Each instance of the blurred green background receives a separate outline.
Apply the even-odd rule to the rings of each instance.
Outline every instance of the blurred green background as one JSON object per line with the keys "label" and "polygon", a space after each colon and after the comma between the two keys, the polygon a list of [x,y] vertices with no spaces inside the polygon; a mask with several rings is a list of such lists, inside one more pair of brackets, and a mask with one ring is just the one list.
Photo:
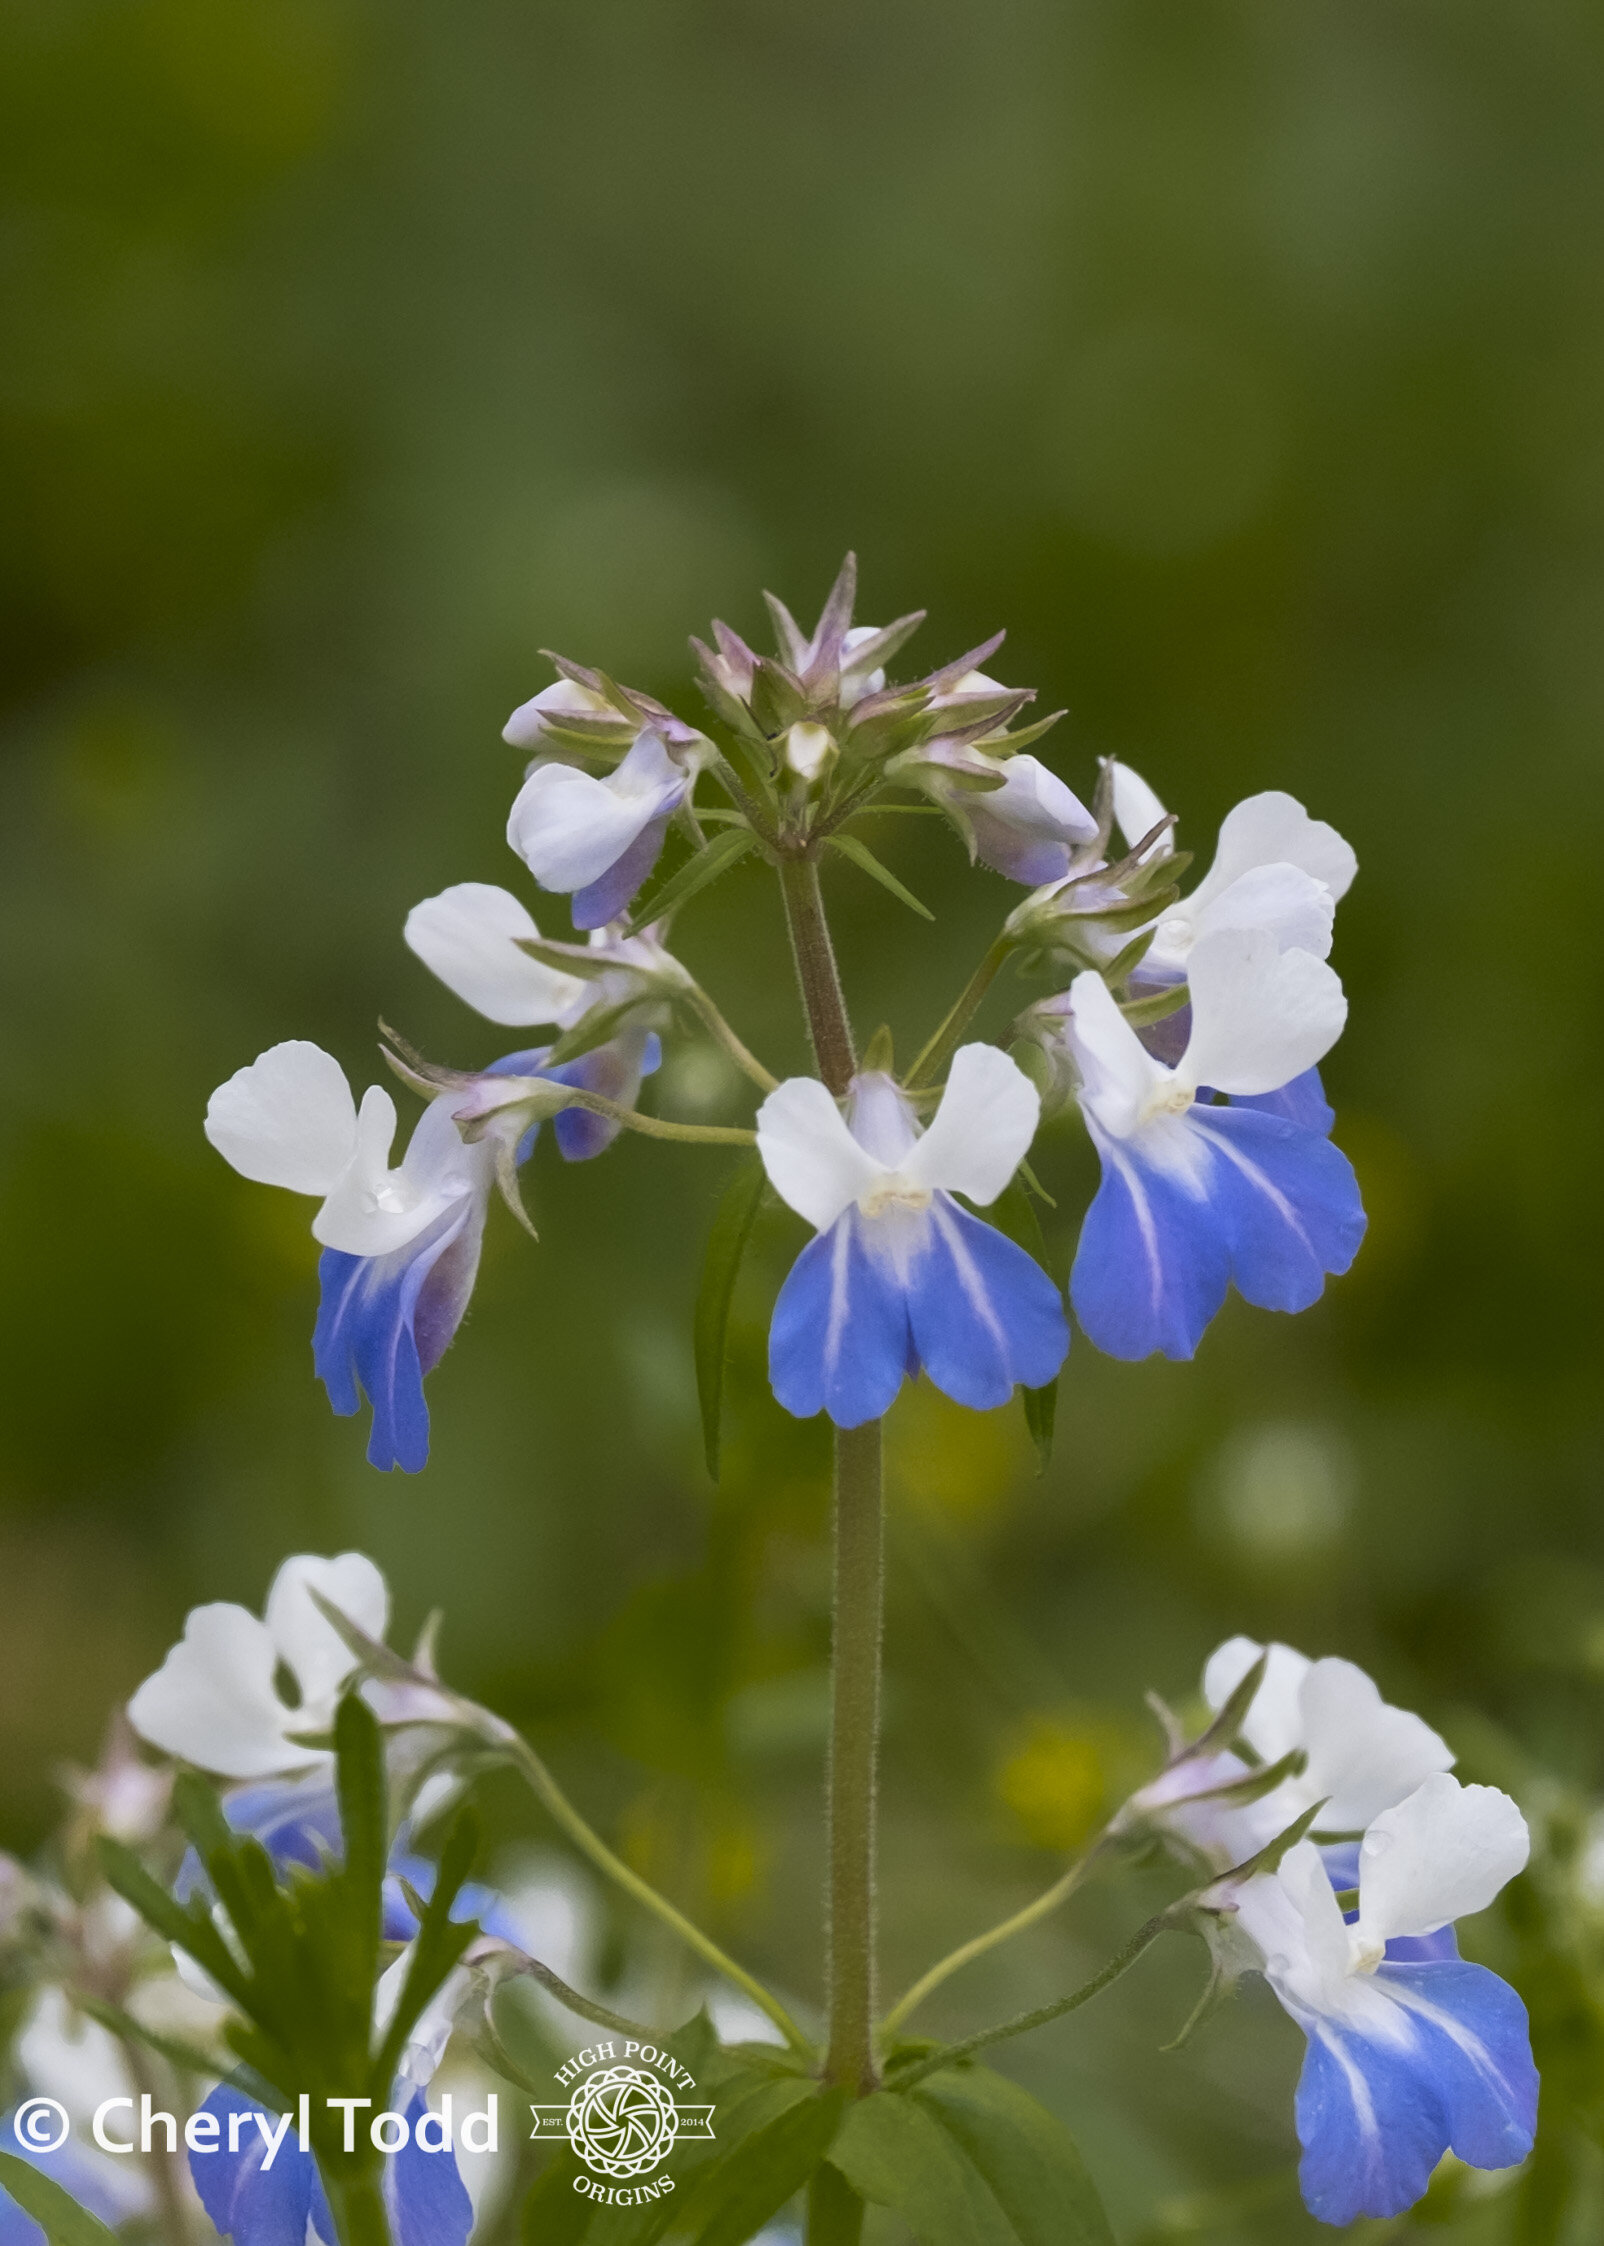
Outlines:
{"label": "blurred green background", "polygon": [[[682,641],[715,611],[755,634],[765,582],[810,614],[849,543],[862,554],[867,620],[927,604],[927,663],[1009,626],[997,673],[1070,710],[1047,753],[1077,787],[1117,751],[1177,806],[1194,849],[1243,793],[1284,785],[1355,840],[1363,867],[1337,939],[1354,1025],[1327,1072],[1373,1216],[1357,1270],[1296,1323],[1231,1306],[1192,1366],[1119,1366],[1073,1350],[1052,1470],[1038,1480],[1014,1412],[971,1420],[918,1391],[897,1410],[885,1902],[892,1981],[1047,1880],[1109,1792],[1154,1756],[1141,1690],[1186,1697],[1206,1650],[1236,1628],[1355,1657],[1584,1850],[1471,1937],[1535,1999],[1551,2088],[1541,2185],[1471,2212],[1465,2236],[1596,2239],[1601,1864],[1586,1863],[1588,1800],[1604,1783],[1599,934],[1590,910],[1604,815],[1604,17],[1584,0],[996,0],[984,10],[947,0],[391,0],[56,0],[4,18],[0,148],[11,338],[0,374],[6,540],[0,992],[0,1839],[29,1847],[53,1818],[56,1759],[91,1756],[108,1706],[152,1666],[194,1600],[259,1597],[285,1552],[363,1545],[389,1570],[404,1623],[441,1603],[452,1673],[531,1726],[598,1818],[786,1988],[816,1993],[825,1561],[818,1430],[789,1428],[760,1388],[768,1299],[797,1237],[776,1222],[742,1289],[731,1464],[717,1492],[701,1470],[687,1324],[721,1157],[629,1142],[587,1170],[537,1163],[538,1251],[496,1217],[469,1326],[431,1385],[435,1460],[417,1480],[377,1477],[310,1381],[310,1206],[235,1179],[200,1138],[209,1088],[274,1040],[311,1036],[370,1081],[379,1011],[439,1057],[473,1063],[509,1044],[436,988],[399,942],[405,909],[452,880],[523,881],[501,835],[520,761],[497,736],[552,644],[696,711]],[[1181,1947],[1008,2062],[1070,2118],[1128,2238],[1301,2239],[1289,2178],[1296,2031],[1252,1995],[1168,2058],[1202,1970]],[[858,1018],[920,1040],[1013,895],[931,822],[906,821],[897,868],[939,911],[931,931],[847,870],[831,888]],[[749,867],[685,916],[680,947],[771,1061],[803,1059],[774,899]],[[954,2029],[1068,1986],[1143,1905],[1116,1893],[947,1990],[931,2021]],[[739,1112],[738,1093],[694,1050],[662,1079],[679,1112]],[[1087,1182],[1073,1134],[1042,1151],[1068,1245]]]}

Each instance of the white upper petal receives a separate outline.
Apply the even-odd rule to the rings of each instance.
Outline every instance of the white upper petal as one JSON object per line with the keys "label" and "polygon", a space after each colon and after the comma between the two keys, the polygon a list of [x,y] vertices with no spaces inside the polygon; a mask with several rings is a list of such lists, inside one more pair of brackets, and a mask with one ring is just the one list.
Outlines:
{"label": "white upper petal", "polygon": [[1276,1642],[1266,1647],[1244,1636],[1236,1636],[1218,1647],[1205,1666],[1203,1685],[1205,1700],[1217,1713],[1262,1654],[1268,1652],[1265,1673],[1239,1734],[1268,1765],[1305,1744],[1301,1690],[1312,1664],[1292,1647]]}
{"label": "white upper petal", "polygon": [[529,776],[513,805],[507,829],[509,843],[543,887],[564,892],[580,889],[601,877],[685,784],[685,777],[655,733],[641,734],[617,769],[603,781],[562,763],[542,765]]}
{"label": "white upper petal", "polygon": [[[1128,848],[1134,848],[1166,814],[1165,807],[1145,780],[1128,766],[1115,762],[1113,769],[1113,798],[1115,819]],[[1175,846],[1168,829],[1153,855],[1171,855]]]}
{"label": "white upper petal", "polygon": [[1218,930],[1197,941],[1187,965],[1193,1018],[1192,1036],[1176,1076],[1189,1087],[1209,1085],[1225,1093],[1257,1094],[1279,1089],[1322,1059],[1341,1034],[1348,1008],[1339,978],[1323,960],[1301,950],[1280,951],[1275,938],[1263,928]]}
{"label": "white upper petal", "polygon": [[324,1246],[363,1257],[383,1256],[409,1244],[466,1194],[482,1188],[490,1159],[484,1145],[465,1147],[451,1113],[464,1102],[461,1093],[443,1094],[429,1105],[415,1130],[402,1166],[392,1170],[387,1163],[396,1125],[395,1105],[381,1087],[370,1087],[358,1115],[358,1152],[313,1221],[313,1236]]}
{"label": "white upper petal", "polygon": [[902,1173],[915,1184],[961,1193],[981,1206],[991,1203],[1003,1191],[1027,1153],[1040,1119],[1039,1093],[1013,1061],[997,1047],[978,1043],[962,1047],[954,1056],[941,1102],[931,1124],[902,1162]]}
{"label": "white upper petal", "polygon": [[1303,1739],[1309,1762],[1299,1784],[1306,1802],[1329,1799],[1317,1822],[1324,1831],[1352,1831],[1362,1828],[1414,1792],[1429,1775],[1445,1772],[1455,1759],[1443,1739],[1417,1715],[1384,1702],[1374,1682],[1351,1662],[1328,1657],[1309,1666],[1300,1694]]}
{"label": "white upper petal", "polygon": [[1137,1127],[1149,1097],[1171,1074],[1145,1050],[1101,976],[1092,969],[1080,973],[1071,984],[1067,1036],[1081,1078],[1080,1101],[1099,1125],[1116,1137],[1128,1137]]}
{"label": "white upper petal", "polygon": [[1336,901],[1344,895],[1355,877],[1358,862],[1350,845],[1328,823],[1313,819],[1295,798],[1280,791],[1267,791],[1238,803],[1222,822],[1213,865],[1187,903],[1196,914],[1242,875],[1258,867],[1289,863],[1324,884]]}
{"label": "white upper petal", "polygon": [[976,806],[988,816],[1032,834],[1048,832],[1066,841],[1088,841],[1097,833],[1096,822],[1067,784],[1035,757],[1023,753],[1007,758],[986,758],[1002,773],[1004,786],[985,795]]}
{"label": "white upper petal", "polygon": [[506,722],[501,737],[511,745],[522,748],[535,748],[545,737],[544,717],[548,714],[557,718],[565,714],[584,715],[617,715],[604,697],[566,678],[560,678],[516,709]]}
{"label": "white upper petal", "polygon": [[1239,1925],[1259,1949],[1266,1974],[1280,1994],[1306,2012],[1329,2013],[1344,2010],[1351,1988],[1351,1943],[1320,1852],[1312,1843],[1303,1840],[1287,1852],[1276,1873],[1257,1876],[1243,1885],[1237,1897]]}
{"label": "white upper petal", "polygon": [[309,1750],[289,1746],[284,1734],[293,1717],[273,1686],[279,1650],[267,1625],[238,1604],[214,1603],[190,1611],[182,1640],[168,1654],[161,1668],[138,1688],[127,1709],[133,1726],[149,1742],[204,1769],[237,1779],[266,1777],[316,1760]]}
{"label": "white upper petal", "polygon": [[208,1104],[205,1129],[208,1140],[238,1172],[251,1179],[311,1195],[327,1194],[354,1155],[357,1135],[356,1107],[347,1080],[337,1061],[310,1041],[294,1040],[274,1046],[215,1090]]}
{"label": "white upper petal", "polygon": [[1445,1773],[1434,1773],[1406,1799],[1374,1820],[1360,1847],[1360,1912],[1355,1933],[1375,1944],[1399,1936],[1422,1936],[1487,1907],[1507,1882],[1524,1868],[1530,1850],[1526,1823],[1513,1799],[1493,1787],[1463,1786]]}
{"label": "white upper petal", "polygon": [[356,1658],[311,1599],[314,1589],[373,1638],[382,1640],[389,1620],[389,1595],[383,1576],[369,1557],[354,1551],[330,1558],[313,1555],[294,1555],[281,1565],[270,1588],[265,1609],[265,1623],[279,1655],[295,1676],[301,1689],[303,1728],[312,1728],[309,1718],[328,1714],[338,1688],[356,1665]]}
{"label": "white upper petal", "polygon": [[853,1137],[832,1096],[817,1078],[792,1078],[782,1083],[760,1106],[756,1119],[758,1148],[770,1181],[783,1200],[818,1230],[826,1230],[858,1196],[887,1174],[886,1166],[876,1161]]}
{"label": "white upper petal", "polygon": [[1331,950],[1336,903],[1327,885],[1288,863],[1256,868],[1242,875],[1200,907],[1194,899],[1185,900],[1166,913],[1158,923],[1145,961],[1148,966],[1185,971],[1193,945],[1205,935],[1230,928],[1267,930],[1281,950],[1302,949],[1324,959]]}
{"label": "white upper petal", "polygon": [[520,900],[498,886],[471,882],[458,884],[412,908],[405,924],[405,939],[410,948],[449,989],[488,1020],[511,1026],[554,1023],[585,998],[586,986],[582,980],[553,969],[519,948],[520,939],[538,938],[540,930]]}

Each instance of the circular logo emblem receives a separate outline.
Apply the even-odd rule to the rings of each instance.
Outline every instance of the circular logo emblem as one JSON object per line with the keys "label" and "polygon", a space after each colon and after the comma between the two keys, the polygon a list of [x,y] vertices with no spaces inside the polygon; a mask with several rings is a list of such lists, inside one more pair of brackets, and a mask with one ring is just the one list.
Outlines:
{"label": "circular logo emblem", "polygon": [[567,2130],[573,2148],[592,2170],[619,2179],[639,2176],[658,2166],[674,2148],[678,2117],[672,2097],[652,2075],[630,2066],[614,2066],[591,2075],[575,2089],[568,2109]]}

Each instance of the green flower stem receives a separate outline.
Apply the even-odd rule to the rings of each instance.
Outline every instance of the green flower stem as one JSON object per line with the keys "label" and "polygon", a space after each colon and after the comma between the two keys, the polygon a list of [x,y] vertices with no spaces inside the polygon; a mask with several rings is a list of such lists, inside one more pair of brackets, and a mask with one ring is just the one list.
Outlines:
{"label": "green flower stem", "polygon": [[[832,1706],[827,1793],[828,1845],[828,2008],[827,2079],[863,2096],[878,2086],[873,2030],[876,1993],[876,1797],[884,1570],[881,1423],[837,1430],[835,1438]],[[813,859],[782,859],[779,870],[798,978],[820,1075],[837,1098],[846,1092],[856,1067],[853,1040]]]}
{"label": "green flower stem", "polygon": [[356,2175],[331,2176],[325,2171],[323,2177],[341,2246],[390,2246],[389,2226],[381,2192],[379,2170],[371,2169]]}
{"label": "green flower stem", "polygon": [[817,863],[812,858],[788,857],[779,861],[779,873],[797,974],[820,1075],[837,1099],[845,1094],[856,1066],[852,1035],[820,891]]}
{"label": "green flower stem", "polygon": [[938,2050],[910,2068],[896,2072],[892,2085],[899,2093],[907,2091],[933,2073],[957,2063],[994,2044],[1045,2025],[1086,2003],[1124,1974],[1161,1934],[1176,1924],[1171,1910],[1167,1909],[1148,1920],[1105,1967],[1071,1995],[1025,2013]]}
{"label": "green flower stem", "polygon": [[724,1017],[711,997],[698,985],[694,985],[683,994],[685,1003],[697,1016],[714,1039],[748,1078],[766,1092],[776,1090],[779,1081],[756,1058]]}
{"label": "green flower stem", "polygon": [[[658,1139],[701,1144],[751,1146],[757,1142],[753,1130],[735,1127],[693,1125],[642,1114],[602,1095],[576,1088],[563,1087],[565,1094],[560,1106],[577,1106],[606,1117],[639,1134]],[[549,1112],[560,1112],[555,1105]],[[774,1079],[768,1079],[770,1089]]]}
{"label": "green flower stem", "polygon": [[1105,1835],[1049,1888],[1015,1914],[967,1942],[933,1965],[895,2005],[882,2022],[882,2037],[891,2038],[938,1986],[974,1959],[1052,1914],[1072,1896],[1094,1865],[1106,1842]]}
{"label": "green flower stem", "polygon": [[607,1847],[565,1796],[542,1759],[518,1734],[497,1723],[497,1743],[559,1827],[588,1859],[611,1881],[666,1926],[713,1969],[743,1991],[781,2031],[792,2050],[812,2056],[813,2045],[778,1999]]}
{"label": "green flower stem", "polygon": [[828,1781],[829,1915],[829,2036],[825,2075],[857,2094],[865,2094],[877,2085],[874,2040],[876,1989],[876,1790],[884,1571],[881,1422],[835,1432],[833,1692]]}
{"label": "green flower stem", "polygon": [[908,1090],[934,1078],[949,1057],[1015,945],[1006,932],[994,940],[959,997],[914,1062],[903,1082]]}

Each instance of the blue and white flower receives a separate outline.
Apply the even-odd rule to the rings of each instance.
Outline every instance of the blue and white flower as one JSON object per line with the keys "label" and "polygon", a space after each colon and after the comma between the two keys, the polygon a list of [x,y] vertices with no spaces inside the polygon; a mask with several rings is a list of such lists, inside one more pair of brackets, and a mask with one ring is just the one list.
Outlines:
{"label": "blue and white flower", "polygon": [[1190,1035],[1175,1066],[1166,1066],[1146,1049],[1100,975],[1083,971],[1063,999],[1035,1009],[1038,1018],[1055,1014],[1086,1122],[1102,1163],[1102,1183],[1084,1221],[1070,1295],[1087,1335],[1116,1358],[1191,1358],[1231,1284],[1257,1307],[1297,1312],[1318,1299],[1326,1277],[1350,1267],[1366,1223],[1351,1166],[1325,1135],[1331,1115],[1310,1072],[1341,1034],[1347,1006],[1337,976],[1314,952],[1281,946],[1271,930],[1211,929],[1189,951]]}
{"label": "blue and white flower", "polygon": [[699,734],[660,725],[643,727],[616,768],[600,779],[564,761],[537,762],[514,801],[507,828],[508,842],[543,888],[571,895],[574,926],[585,929],[600,927],[623,913],[654,867],[673,815],[689,798],[698,771],[712,750]]}
{"label": "blue and white flower", "polygon": [[[1216,1715],[1262,1656],[1265,1672],[1237,1734],[1237,1744],[1199,1757],[1181,1756],[1133,1798],[1119,1819],[1123,1830],[1156,1823],[1219,1871],[1245,1862],[1318,1803],[1320,1829],[1334,1834],[1359,1831],[1414,1792],[1426,1778],[1450,1770],[1455,1756],[1440,1736],[1416,1714],[1385,1702],[1373,1680],[1357,1665],[1337,1657],[1312,1660],[1290,1646],[1235,1636],[1213,1651],[1203,1671],[1203,1699]],[[1304,1767],[1286,1776],[1270,1791],[1245,1800],[1237,1788],[1296,1753]]]}
{"label": "blue and white flower", "polygon": [[[508,1026],[547,1024],[567,1032],[589,1015],[618,1015],[616,1034],[573,1061],[547,1068],[548,1045],[505,1057],[488,1074],[538,1075],[600,1094],[623,1106],[635,1106],[643,1079],[662,1063],[658,1029],[666,1022],[671,998],[690,987],[690,978],[650,931],[626,938],[614,927],[596,928],[578,960],[584,972],[571,974],[535,958],[525,946],[541,940],[538,926],[519,899],[495,885],[462,882],[419,904],[408,915],[404,932],[407,945],[454,994],[487,1019]],[[553,1130],[559,1149],[567,1160],[590,1159],[610,1145],[621,1128],[617,1121],[573,1106],[555,1116]],[[526,1160],[538,1125],[521,1142],[517,1159]]]}
{"label": "blue and white flower", "polygon": [[[1280,949],[1299,949],[1324,959],[1330,952],[1335,908],[1354,880],[1358,864],[1352,848],[1329,823],[1313,819],[1294,797],[1281,791],[1266,791],[1237,804],[1221,824],[1213,863],[1193,893],[1165,908],[1138,972],[1145,981],[1170,981],[1185,975],[1195,944],[1221,929],[1263,929],[1272,935]],[[1113,765],[1114,818],[1132,850],[1166,817],[1163,805],[1145,781],[1127,766]],[[1165,829],[1149,854],[1149,863],[1174,854],[1172,831]]]}
{"label": "blue and white flower", "polygon": [[[189,2150],[189,2170],[205,2211],[218,2233],[242,2246],[309,2246],[314,2236],[326,2246],[339,2246],[338,2235],[314,2156],[300,2149],[293,2115],[274,2114],[226,2082],[214,2089],[200,2110],[218,2121],[218,2143],[212,2150]],[[415,2087],[397,2109],[408,2123],[408,2142],[384,2161],[381,2190],[394,2246],[465,2246],[474,2219],[470,2201],[439,2117],[421,2144],[419,2125],[431,2112],[423,2089]]]}
{"label": "blue and white flower", "polygon": [[1030,1147],[1040,1110],[1037,1094],[1022,1072],[997,1049],[977,1043],[956,1053],[939,1110],[922,1136],[911,1104],[889,1075],[872,1070],[854,1077],[844,1115],[822,1082],[798,1077],[785,1082],[763,1103],[757,1118],[759,1150],[776,1193],[818,1230],[781,1288],[770,1333],[770,1379],[781,1405],[800,1418],[824,1411],[840,1426],[853,1427],[885,1413],[904,1379],[922,1370],[953,1400],[981,1410],[1005,1403],[1016,1385],[1041,1386],[1056,1377],[1069,1342],[1059,1291],[1026,1251],[958,1206],[954,1193],[987,1206],[1004,1190]]}
{"label": "blue and white flower", "polygon": [[367,1458],[377,1467],[418,1471],[427,1461],[429,1420],[422,1384],[455,1335],[473,1288],[495,1163],[494,1147],[466,1144],[453,1121],[453,1097],[432,1100],[416,1127],[400,1167],[389,1166],[398,1116],[388,1092],[371,1086],[358,1111],[340,1064],[312,1043],[292,1041],[270,1049],[215,1092],[207,1111],[206,1137],[243,1176],[322,1199],[311,1230],[326,1251],[320,1263],[321,1301],[314,1337],[314,1365],[337,1415],[355,1414],[365,1391],[374,1412]]}
{"label": "blue and white flower", "polygon": [[1309,2041],[1295,2106],[1304,2197],[1314,2215],[1331,2224],[1398,2214],[1420,2198],[1445,2151],[1485,2170],[1514,2166],[1532,2149],[1538,2089],[1524,2008],[1515,1992],[1489,1971],[1459,1958],[1451,1924],[1486,1907],[1526,1863],[1529,1845],[1524,1819],[1508,1795],[1437,1772],[1371,1822],[1357,1851],[1357,1908],[1346,1918],[1332,1882],[1353,1872],[1354,1858],[1334,1864],[1309,1840],[1292,1847],[1274,1873],[1250,1878],[1225,1900],[1256,1964]]}

